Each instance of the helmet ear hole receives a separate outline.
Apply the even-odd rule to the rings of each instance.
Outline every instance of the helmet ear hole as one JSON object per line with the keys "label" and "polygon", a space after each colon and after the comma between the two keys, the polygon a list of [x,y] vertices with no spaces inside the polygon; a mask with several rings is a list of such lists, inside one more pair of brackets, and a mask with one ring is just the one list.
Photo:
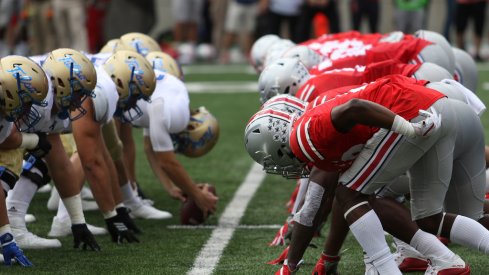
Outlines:
{"label": "helmet ear hole", "polygon": [[256,129],[251,132],[254,133],[260,134],[261,132],[259,128]]}
{"label": "helmet ear hole", "polygon": [[6,94],[9,99],[13,99],[13,96],[11,92],[9,91],[11,90],[6,90]]}
{"label": "helmet ear hole", "polygon": [[58,85],[61,87],[65,87],[65,85],[62,79],[61,78],[57,78]]}

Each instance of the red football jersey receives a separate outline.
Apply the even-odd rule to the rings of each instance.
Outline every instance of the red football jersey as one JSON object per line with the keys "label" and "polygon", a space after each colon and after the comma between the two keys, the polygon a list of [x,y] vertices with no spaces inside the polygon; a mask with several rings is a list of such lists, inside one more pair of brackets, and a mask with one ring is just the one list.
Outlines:
{"label": "red football jersey", "polygon": [[309,110],[295,122],[289,139],[291,149],[296,157],[305,162],[313,162],[316,167],[329,171],[344,171],[349,168],[364,145],[379,129],[363,125],[356,125],[347,133],[338,132],[332,124],[331,111],[334,107],[345,103],[354,98],[368,100],[384,106],[405,119],[410,120],[418,116],[419,110],[424,110],[428,108],[436,101],[445,96],[437,91],[423,87],[428,82],[397,75],[393,75],[379,79],[374,82],[348,90],[348,92],[339,95]]}
{"label": "red football jersey", "polygon": [[322,72],[334,69],[347,68],[352,68],[358,65],[364,65],[387,60],[398,60],[402,63],[408,63],[419,64],[424,62],[419,58],[419,54],[424,48],[433,43],[422,39],[407,39],[393,43],[380,43],[362,48],[357,48],[344,54],[332,55],[317,66],[310,70],[311,74],[319,74]]}
{"label": "red football jersey", "polygon": [[[312,78],[299,89],[295,96],[304,101],[311,102],[318,96],[334,89],[345,86],[358,85],[371,82],[382,77],[393,74],[398,74],[406,76],[412,76],[413,73],[417,71],[421,64],[409,64],[401,63],[396,60],[386,60],[384,61],[370,64],[366,66],[357,66],[354,68],[347,68],[328,71],[325,72]],[[330,94],[329,97],[333,97],[337,94]]]}

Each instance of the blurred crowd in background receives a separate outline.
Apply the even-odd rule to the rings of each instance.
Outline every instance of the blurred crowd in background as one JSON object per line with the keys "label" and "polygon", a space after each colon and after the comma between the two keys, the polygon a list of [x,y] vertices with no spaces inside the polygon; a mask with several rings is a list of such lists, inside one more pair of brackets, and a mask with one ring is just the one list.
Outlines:
{"label": "blurred crowd in background", "polygon": [[357,30],[364,32],[386,32],[399,30],[409,34],[419,29],[430,29],[444,34],[447,39],[460,48],[468,50],[477,61],[484,61],[487,56],[483,51],[484,31],[487,0],[300,0],[0,0],[0,55],[17,54],[26,56],[42,54],[60,47],[68,47],[87,52],[96,52],[109,40],[130,32],[140,32],[147,33],[160,42],[163,49],[175,57],[184,65],[199,61],[218,62],[223,64],[246,62],[252,43],[263,34],[277,34],[298,43],[323,34]]}

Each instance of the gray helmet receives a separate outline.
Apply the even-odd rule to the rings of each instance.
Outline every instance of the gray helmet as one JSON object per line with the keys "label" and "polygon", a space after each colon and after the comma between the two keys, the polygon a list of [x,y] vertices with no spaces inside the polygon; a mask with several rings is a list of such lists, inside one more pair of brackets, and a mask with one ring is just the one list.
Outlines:
{"label": "gray helmet", "polygon": [[478,82],[478,72],[476,64],[473,58],[466,51],[453,47],[452,48],[455,58],[455,67],[454,78],[470,90],[475,93],[477,88]]}
{"label": "gray helmet", "polygon": [[259,78],[258,82],[258,86],[260,94],[261,102],[264,102],[276,95],[281,94],[286,94],[295,95],[301,86],[310,79],[310,75],[306,67],[296,58],[282,58],[275,61],[264,69]]}
{"label": "gray helmet", "polygon": [[440,81],[444,79],[453,79],[452,75],[445,69],[433,63],[427,62],[426,62],[421,64],[421,65],[418,69],[412,76],[416,79],[422,80],[426,80],[432,82]]}
{"label": "gray helmet", "polygon": [[[441,66],[451,73],[453,73],[455,69],[455,60],[453,52],[450,44],[443,35],[436,32],[425,30],[419,30],[414,33],[415,37],[429,41],[440,47],[434,47],[434,45],[429,45],[420,53],[426,62],[431,62]],[[441,48],[442,52],[439,52]]]}
{"label": "gray helmet", "polygon": [[244,135],[245,147],[248,153],[257,163],[261,164],[267,173],[280,174],[288,178],[296,178],[305,176],[308,172],[304,167],[305,165],[294,156],[289,146],[289,137],[291,130],[294,116],[288,113],[273,109],[265,109],[258,112],[251,118],[246,127]]}
{"label": "gray helmet", "polygon": [[449,98],[454,99],[467,103],[467,100],[465,96],[456,86],[443,82],[431,82],[426,85],[427,89],[428,88],[436,90],[445,95]]}
{"label": "gray helmet", "polygon": [[305,65],[308,70],[317,65],[323,60],[323,58],[319,53],[308,47],[303,45],[298,45],[289,49],[284,53],[282,57],[286,58],[289,57],[294,57],[299,58],[300,61]]}
{"label": "gray helmet", "polygon": [[264,66],[266,67],[267,66],[276,60],[281,58],[286,51],[295,46],[295,42],[294,44],[291,40],[285,39],[279,39],[281,40],[275,42],[268,48],[264,62]]}
{"label": "gray helmet", "polygon": [[263,64],[264,64],[265,59],[268,48],[275,42],[281,39],[280,38],[280,37],[276,35],[272,34],[268,34],[263,36],[256,40],[251,49],[250,55],[251,57],[251,62],[256,71],[259,73],[263,70],[264,66]]}

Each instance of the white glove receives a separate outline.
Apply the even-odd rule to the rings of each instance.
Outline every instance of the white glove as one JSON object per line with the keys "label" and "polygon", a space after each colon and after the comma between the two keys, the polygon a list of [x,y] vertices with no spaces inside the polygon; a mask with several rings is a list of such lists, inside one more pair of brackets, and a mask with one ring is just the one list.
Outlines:
{"label": "white glove", "polygon": [[412,123],[412,125],[417,136],[426,137],[430,136],[437,132],[441,125],[441,114],[437,114],[439,113],[432,107],[427,111],[428,110],[421,110],[419,111],[419,115],[425,117],[425,119],[421,121],[416,123]]}

